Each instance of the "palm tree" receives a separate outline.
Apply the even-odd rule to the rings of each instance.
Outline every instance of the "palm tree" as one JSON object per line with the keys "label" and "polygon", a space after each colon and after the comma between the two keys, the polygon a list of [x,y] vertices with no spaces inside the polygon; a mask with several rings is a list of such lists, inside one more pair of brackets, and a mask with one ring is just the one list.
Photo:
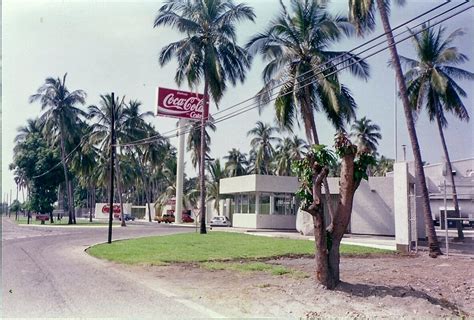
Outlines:
{"label": "palm tree", "polygon": [[42,110],[47,110],[40,116],[40,121],[44,123],[43,129],[50,135],[53,132],[59,136],[60,144],[61,157],[67,190],[69,219],[68,224],[76,224],[73,202],[73,187],[70,183],[70,178],[68,175],[68,169],[66,164],[67,144],[77,136],[78,132],[78,125],[81,116],[85,116],[85,112],[74,106],[78,104],[85,104],[86,93],[81,90],[69,91],[66,86],[66,72],[62,79],[58,78],[46,78],[45,83],[38,89],[36,94],[32,95],[29,99],[30,103],[40,101]]}
{"label": "palm tree", "polygon": [[[188,152],[191,151],[191,162],[194,168],[196,168],[201,157],[201,123],[196,121],[191,124],[191,125],[186,144],[186,149]],[[205,158],[209,158],[208,157],[210,151],[210,147],[211,139],[206,129],[205,131]],[[207,122],[205,126],[214,132],[216,131],[216,125],[212,122]]]}
{"label": "palm tree", "polygon": [[17,132],[18,132],[14,139],[15,144],[16,143],[23,142],[30,134],[37,133],[41,133],[43,129],[44,124],[40,122],[38,118],[33,118],[35,119],[27,119],[27,125],[23,126],[17,128]]}
{"label": "palm tree", "polygon": [[360,151],[367,153],[374,154],[374,156],[377,152],[378,140],[382,138],[382,136],[380,133],[380,127],[369,119],[363,117],[352,124],[351,128],[352,132],[351,132],[350,136],[355,138],[355,143]]}
{"label": "palm tree", "polygon": [[386,158],[386,157],[382,155],[378,160],[377,158],[377,163],[374,169],[373,175],[376,176],[385,176],[387,172],[392,172],[395,160],[393,159]]}
{"label": "palm tree", "polygon": [[247,167],[249,163],[246,158],[246,154],[240,152],[240,150],[234,148],[229,151],[227,156],[224,156],[224,159],[227,160],[225,164],[225,170],[230,178],[231,177],[239,176],[247,174]]}
{"label": "palm tree", "polygon": [[[369,77],[369,66],[357,56],[348,52],[331,50],[330,47],[339,41],[345,35],[351,35],[355,29],[346,18],[338,15],[334,16],[328,12],[325,2],[298,0],[291,0],[292,13],[289,12],[281,0],[282,12],[273,20],[265,31],[256,35],[248,42],[247,47],[251,54],[260,53],[268,63],[263,71],[264,86],[257,96],[257,100],[261,105],[265,105],[270,101],[275,87],[280,86],[274,103],[277,121],[282,128],[287,128],[291,130],[298,118],[298,112],[303,122],[308,142],[315,144],[320,144],[315,121],[315,112],[323,112],[338,131],[344,128],[344,124],[355,117],[356,104],[348,88],[340,82],[337,72],[337,66],[348,66],[351,73],[365,80]],[[330,203],[328,180],[324,179],[326,203]],[[331,217],[333,214],[332,206],[328,206]]]}
{"label": "palm tree", "polygon": [[213,160],[215,161],[208,162],[208,171],[210,174],[210,178],[207,187],[208,191],[208,195],[207,200],[214,200],[214,207],[217,211],[220,216],[220,203],[219,205],[220,197],[220,191],[219,193],[220,185],[220,180],[226,177],[226,172],[220,163],[219,159]]}
{"label": "palm tree", "polygon": [[[236,44],[236,23],[246,20],[254,21],[255,15],[252,8],[243,4],[235,4],[230,0],[167,0],[161,8],[154,22],[154,27],[169,26],[178,30],[187,36],[183,39],[172,43],[164,47],[161,51],[159,61],[162,66],[170,61],[174,55],[178,61],[178,68],[174,79],[179,87],[186,80],[190,87],[196,87],[204,79],[204,106],[208,105],[209,92],[216,105],[220,101],[227,87],[227,82],[230,81],[232,85],[245,80],[245,74],[250,65],[251,61],[245,50]],[[204,167],[205,145],[205,120],[203,115],[201,122],[200,186],[201,233],[206,233],[205,220],[205,171]]]}
{"label": "palm tree", "polygon": [[[97,121],[91,126],[92,132],[90,139],[105,155],[110,149],[110,131],[112,115],[114,116],[116,142],[119,144],[123,144],[132,140],[127,123],[128,117],[125,108],[124,98],[115,97],[115,102],[112,98],[112,94],[100,95],[99,106],[92,105],[88,107],[88,118]],[[116,156],[115,166],[118,196],[121,208],[121,225],[126,226],[125,220],[123,217],[123,201],[122,197],[123,193],[122,183],[123,177],[121,171],[120,162],[124,157],[120,149]]]}
{"label": "palm tree", "polygon": [[292,170],[291,165],[293,161],[301,159],[304,152],[307,148],[307,146],[304,140],[299,138],[295,135],[293,139],[289,137],[285,137],[277,146],[274,158],[275,158],[275,166],[276,174],[282,176],[292,176]]}
{"label": "palm tree", "polygon": [[[458,37],[465,34],[460,28],[456,30],[447,37],[443,39],[446,28],[440,26],[438,30],[430,29],[424,29],[428,26],[422,25],[423,30],[419,36],[412,32],[417,58],[411,59],[400,55],[400,60],[408,69],[404,76],[407,83],[407,90],[412,107],[419,113],[424,106],[428,114],[430,121],[436,121],[447,166],[447,172],[450,180],[456,217],[459,217],[459,207],[452,167],[443,129],[449,125],[444,112],[451,113],[461,120],[469,121],[469,115],[467,109],[462,100],[467,94],[456,81],[465,79],[474,80],[474,73],[456,67],[469,59],[455,47],[451,46],[452,42]],[[458,238],[463,239],[462,224],[458,222]]]}
{"label": "palm tree", "polygon": [[[388,15],[390,3],[385,0],[348,0],[349,4],[349,17],[356,27],[357,32],[360,34],[366,30],[373,30],[375,26],[375,17],[376,3],[381,18],[384,30],[390,50],[392,66],[394,67],[400,95],[403,105],[408,132],[410,138],[414,159],[417,182],[421,188],[421,192],[423,205],[423,210],[430,251],[430,256],[435,257],[442,254],[436,234],[432,217],[428,191],[423,166],[423,162],[416,132],[412,110],[404,77],[402,70],[397,48],[394,41],[393,34],[389,20]],[[401,5],[405,3],[405,0],[395,0],[396,3]]]}
{"label": "palm tree", "polygon": [[274,151],[272,144],[273,142],[277,142],[281,140],[280,138],[272,136],[278,129],[260,121],[257,121],[255,127],[247,132],[247,136],[254,136],[250,143],[252,148],[255,152],[255,174],[270,174],[271,172],[270,167],[271,161]]}

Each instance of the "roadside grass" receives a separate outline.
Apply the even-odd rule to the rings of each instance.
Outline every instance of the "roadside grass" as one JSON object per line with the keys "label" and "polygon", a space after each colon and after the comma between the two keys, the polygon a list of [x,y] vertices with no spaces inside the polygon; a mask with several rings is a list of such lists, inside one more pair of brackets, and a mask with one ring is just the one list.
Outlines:
{"label": "roadside grass", "polygon": [[[108,221],[99,221],[95,220],[90,223],[88,218],[76,218],[76,224],[71,226],[92,226],[90,225],[99,226],[108,225]],[[54,223],[51,223],[48,221],[45,222],[44,226],[68,226],[68,217],[64,216],[61,220],[57,220],[54,216]],[[19,225],[27,225],[27,217],[21,216],[20,215],[16,221],[13,215],[10,218],[11,220]],[[30,225],[41,225],[41,221],[36,221],[34,215],[30,220]],[[119,222],[114,221],[113,224],[118,224]]]}
{"label": "roadside grass", "polygon": [[[148,237],[114,242],[110,244],[102,244],[94,246],[88,249],[88,253],[95,257],[125,264],[138,264],[157,265],[171,263],[190,263],[217,262],[241,260],[260,260],[283,257],[314,256],[314,242],[306,240],[299,240],[257,236],[239,233],[225,232],[211,232],[205,235],[194,233],[188,233],[160,236]],[[363,255],[391,253],[391,251],[358,246],[350,245],[341,245],[341,254]],[[259,264],[239,267],[248,269],[255,268],[265,268]],[[222,265],[215,264],[213,268],[222,267]],[[239,268],[231,265],[230,268]]]}

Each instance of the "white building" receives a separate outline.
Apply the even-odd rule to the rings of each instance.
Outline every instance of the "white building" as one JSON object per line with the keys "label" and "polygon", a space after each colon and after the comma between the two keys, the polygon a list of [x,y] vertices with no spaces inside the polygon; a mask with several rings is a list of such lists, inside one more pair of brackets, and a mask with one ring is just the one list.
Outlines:
{"label": "white building", "polygon": [[[396,164],[394,173],[390,173],[387,177],[370,177],[368,181],[362,181],[354,196],[353,209],[348,232],[359,234],[396,236],[395,226],[405,226],[397,228],[403,230],[403,237],[409,239],[425,237],[425,231],[419,189],[415,185],[415,180],[411,164],[401,162]],[[252,228],[285,229],[296,229],[296,214],[300,205],[295,193],[299,186],[298,178],[279,176],[249,175],[220,180],[220,193],[229,199],[222,201],[221,213],[229,217],[235,227]],[[460,202],[461,210],[465,216],[474,216],[474,159],[453,161],[453,167],[456,172],[456,181]],[[435,219],[439,214],[440,208],[443,201],[442,194],[445,189],[440,189],[444,182],[441,164],[425,166],[425,173],[430,194],[432,211]],[[339,189],[339,178],[328,178],[333,208],[337,205]]]}

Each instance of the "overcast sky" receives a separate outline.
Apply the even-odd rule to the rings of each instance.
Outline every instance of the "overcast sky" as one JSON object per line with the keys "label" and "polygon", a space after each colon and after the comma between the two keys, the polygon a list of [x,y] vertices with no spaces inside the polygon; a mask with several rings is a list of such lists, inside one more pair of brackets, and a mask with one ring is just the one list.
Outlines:
{"label": "overcast sky", "polygon": [[[157,86],[176,88],[173,79],[176,66],[174,61],[162,69],[157,62],[158,53],[163,46],[183,36],[167,28],[153,29],[153,21],[161,5],[161,1],[65,0],[60,1],[44,0],[4,0],[2,11],[2,35],[3,39],[2,68],[3,99],[2,104],[2,196],[11,189],[15,190],[12,173],[7,169],[12,160],[13,141],[18,127],[26,124],[27,119],[41,115],[39,104],[29,104],[28,99],[43,83],[46,77],[58,77],[68,72],[67,86],[69,90],[82,89],[88,93],[87,105],[98,103],[99,95],[114,91],[117,95],[126,95],[127,99],[137,99],[143,102],[143,111],[156,111],[155,92]],[[394,158],[394,73],[387,65],[388,51],[368,59],[371,69],[371,79],[365,82],[344,73],[342,80],[351,90],[359,107],[357,114],[358,118],[366,116],[381,126],[383,138],[378,151],[388,157]],[[232,147],[248,153],[250,139],[245,135],[259,119],[270,124],[274,122],[273,108],[269,105],[260,116],[256,109],[218,124],[216,133],[212,134],[211,157],[222,158]],[[474,122],[462,123],[449,116],[450,126],[446,133],[452,159],[474,157]],[[254,32],[262,31],[279,11],[278,0],[246,0],[248,4],[254,7],[257,17],[256,23],[245,23],[238,26],[239,43],[244,44]],[[416,123],[424,160],[433,163],[442,161],[440,142],[436,127],[423,113]],[[262,87],[261,74],[263,64],[257,57],[244,85],[229,88],[220,105],[223,109],[250,97]],[[450,32],[461,26],[467,33],[461,40],[454,44],[474,60],[474,43],[473,39],[474,11],[470,10],[444,23]],[[391,24],[395,26],[443,2],[442,1],[410,1],[402,8],[392,8]],[[316,120],[322,143],[331,145],[334,131],[322,115],[317,115]],[[398,144],[410,146],[400,102],[398,102]],[[379,20],[377,30],[365,39],[354,38],[341,41],[333,50],[349,50],[363,41],[381,33],[381,24]],[[175,129],[176,121],[171,118],[149,118],[160,133]],[[330,7],[332,11],[345,14],[347,10],[347,0],[334,0]],[[465,101],[472,118],[473,83],[461,82],[465,90],[471,96]],[[413,51],[410,40],[398,46],[400,54],[413,58]],[[196,175],[187,155],[186,173],[192,176]],[[472,60],[461,67],[474,73],[474,64]],[[454,1],[443,8],[452,6],[460,1]],[[211,114],[216,111],[216,106],[211,106]],[[402,159],[401,147],[397,158]],[[175,137],[170,143],[178,144]],[[408,159],[412,158],[409,146]]]}

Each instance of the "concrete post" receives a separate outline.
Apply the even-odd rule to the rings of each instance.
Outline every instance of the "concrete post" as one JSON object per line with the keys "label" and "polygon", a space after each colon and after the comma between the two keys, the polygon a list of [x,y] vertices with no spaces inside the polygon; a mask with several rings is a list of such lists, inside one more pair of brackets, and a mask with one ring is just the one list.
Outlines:
{"label": "concrete post", "polygon": [[177,165],[176,196],[175,215],[175,219],[176,223],[181,223],[183,206],[182,207],[183,197],[183,191],[184,159],[184,152],[185,136],[184,131],[186,123],[186,119],[179,119],[179,127],[178,134],[179,138],[177,154]]}
{"label": "concrete post", "polygon": [[408,164],[405,162],[394,163],[394,212],[396,247],[398,251],[404,252],[408,252],[409,248],[409,197],[409,183]]}

